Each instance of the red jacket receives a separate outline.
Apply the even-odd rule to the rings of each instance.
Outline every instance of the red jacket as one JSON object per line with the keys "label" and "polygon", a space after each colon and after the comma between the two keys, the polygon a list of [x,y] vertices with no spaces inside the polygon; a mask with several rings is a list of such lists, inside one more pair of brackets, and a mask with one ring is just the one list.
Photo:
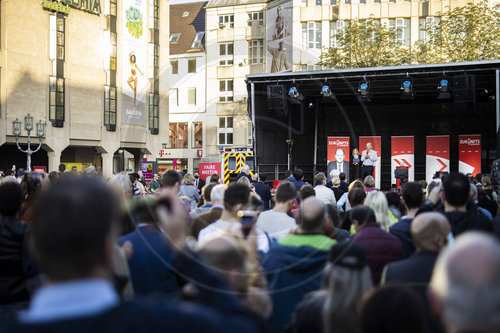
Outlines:
{"label": "red jacket", "polygon": [[352,236],[352,240],[360,245],[365,249],[367,256],[367,263],[371,272],[374,285],[378,285],[380,281],[381,275],[384,268],[388,263],[402,259],[402,245],[399,239],[395,236],[383,230],[377,222],[370,222],[362,227],[362,229]]}

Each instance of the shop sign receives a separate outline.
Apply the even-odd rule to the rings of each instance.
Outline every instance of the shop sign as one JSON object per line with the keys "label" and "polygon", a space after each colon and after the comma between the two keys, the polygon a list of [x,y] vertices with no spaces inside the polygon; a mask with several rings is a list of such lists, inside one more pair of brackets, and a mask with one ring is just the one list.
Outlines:
{"label": "shop sign", "polygon": [[69,6],[70,7],[80,10],[99,15],[102,13],[100,0],[69,0],[49,1],[47,0],[43,2],[43,6],[45,9],[52,10],[65,14],[69,14],[70,10]]}
{"label": "shop sign", "polygon": [[34,166],[33,169],[34,172],[42,173],[46,173],[47,169],[45,166]]}

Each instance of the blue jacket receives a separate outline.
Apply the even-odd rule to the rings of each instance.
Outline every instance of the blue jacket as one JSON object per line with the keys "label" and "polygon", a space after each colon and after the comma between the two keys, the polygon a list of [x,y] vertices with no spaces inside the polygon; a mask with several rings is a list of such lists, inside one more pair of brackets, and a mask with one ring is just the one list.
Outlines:
{"label": "blue jacket", "polygon": [[270,204],[272,198],[270,188],[268,185],[262,182],[258,182],[254,184],[255,190],[256,193],[260,196],[264,206],[264,210],[266,210],[270,209],[271,205]]}
{"label": "blue jacket", "polygon": [[135,231],[120,238],[118,242],[121,246],[126,241],[130,241],[133,246],[133,253],[128,262],[131,276],[131,280],[135,293],[141,295],[146,295],[156,293],[171,293],[179,291],[180,282],[177,277],[174,256],[164,239],[165,236],[159,230],[152,226],[140,226]]}
{"label": "blue jacket", "polygon": [[303,298],[306,293],[319,289],[322,279],[323,270],[328,257],[329,252],[308,246],[294,247],[296,246],[285,246],[275,242],[265,257],[262,264],[265,270],[269,285],[269,289],[273,303],[273,311],[270,321],[272,332],[277,333],[282,333],[290,320],[295,307]]}

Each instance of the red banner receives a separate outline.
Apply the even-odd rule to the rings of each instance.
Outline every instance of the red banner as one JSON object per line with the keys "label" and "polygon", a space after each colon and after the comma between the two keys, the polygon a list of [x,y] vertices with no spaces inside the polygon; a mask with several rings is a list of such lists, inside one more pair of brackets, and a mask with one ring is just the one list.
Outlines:
{"label": "red banner", "polygon": [[449,162],[450,158],[449,147],[449,135],[443,136],[427,136],[426,141],[426,179],[428,182],[431,181],[436,172],[449,172]]}
{"label": "red banner", "polygon": [[477,173],[481,173],[481,135],[459,135],[459,172],[466,174],[470,173],[475,176]]}
{"label": "red banner", "polygon": [[394,175],[394,170],[398,167],[408,167],[408,181],[414,181],[414,136],[392,136],[391,139],[391,184],[396,184],[396,179]]}
{"label": "red banner", "polygon": [[45,166],[34,166],[33,168],[33,172],[44,173],[46,173],[46,169],[47,170]]}
{"label": "red banner", "polygon": [[349,180],[350,143],[350,137],[327,137],[327,175],[328,179],[338,177],[341,172],[346,173],[346,179]]}
{"label": "red banner", "polygon": [[205,180],[213,174],[217,174],[221,177],[221,163],[219,162],[215,162],[211,163],[207,162],[200,162],[199,165],[199,170],[200,178],[204,180]]}
{"label": "red banner", "polygon": [[366,148],[367,143],[372,143],[372,150],[376,152],[377,156],[377,160],[375,163],[374,173],[375,183],[376,188],[380,188],[381,168],[381,136],[359,136],[359,150],[360,156]]}

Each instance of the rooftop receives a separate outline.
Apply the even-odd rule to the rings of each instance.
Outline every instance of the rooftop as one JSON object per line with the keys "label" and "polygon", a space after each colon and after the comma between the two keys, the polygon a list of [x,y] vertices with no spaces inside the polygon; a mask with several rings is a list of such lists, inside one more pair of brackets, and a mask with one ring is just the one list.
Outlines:
{"label": "rooftop", "polygon": [[[170,32],[171,36],[170,49],[170,55],[176,55],[181,54],[205,52],[204,48],[205,40],[204,31],[205,33],[205,9],[207,2],[196,2],[194,3],[186,3],[174,5],[170,5]],[[202,38],[196,43],[195,39],[197,36]],[[172,40],[175,35],[177,38]]]}

